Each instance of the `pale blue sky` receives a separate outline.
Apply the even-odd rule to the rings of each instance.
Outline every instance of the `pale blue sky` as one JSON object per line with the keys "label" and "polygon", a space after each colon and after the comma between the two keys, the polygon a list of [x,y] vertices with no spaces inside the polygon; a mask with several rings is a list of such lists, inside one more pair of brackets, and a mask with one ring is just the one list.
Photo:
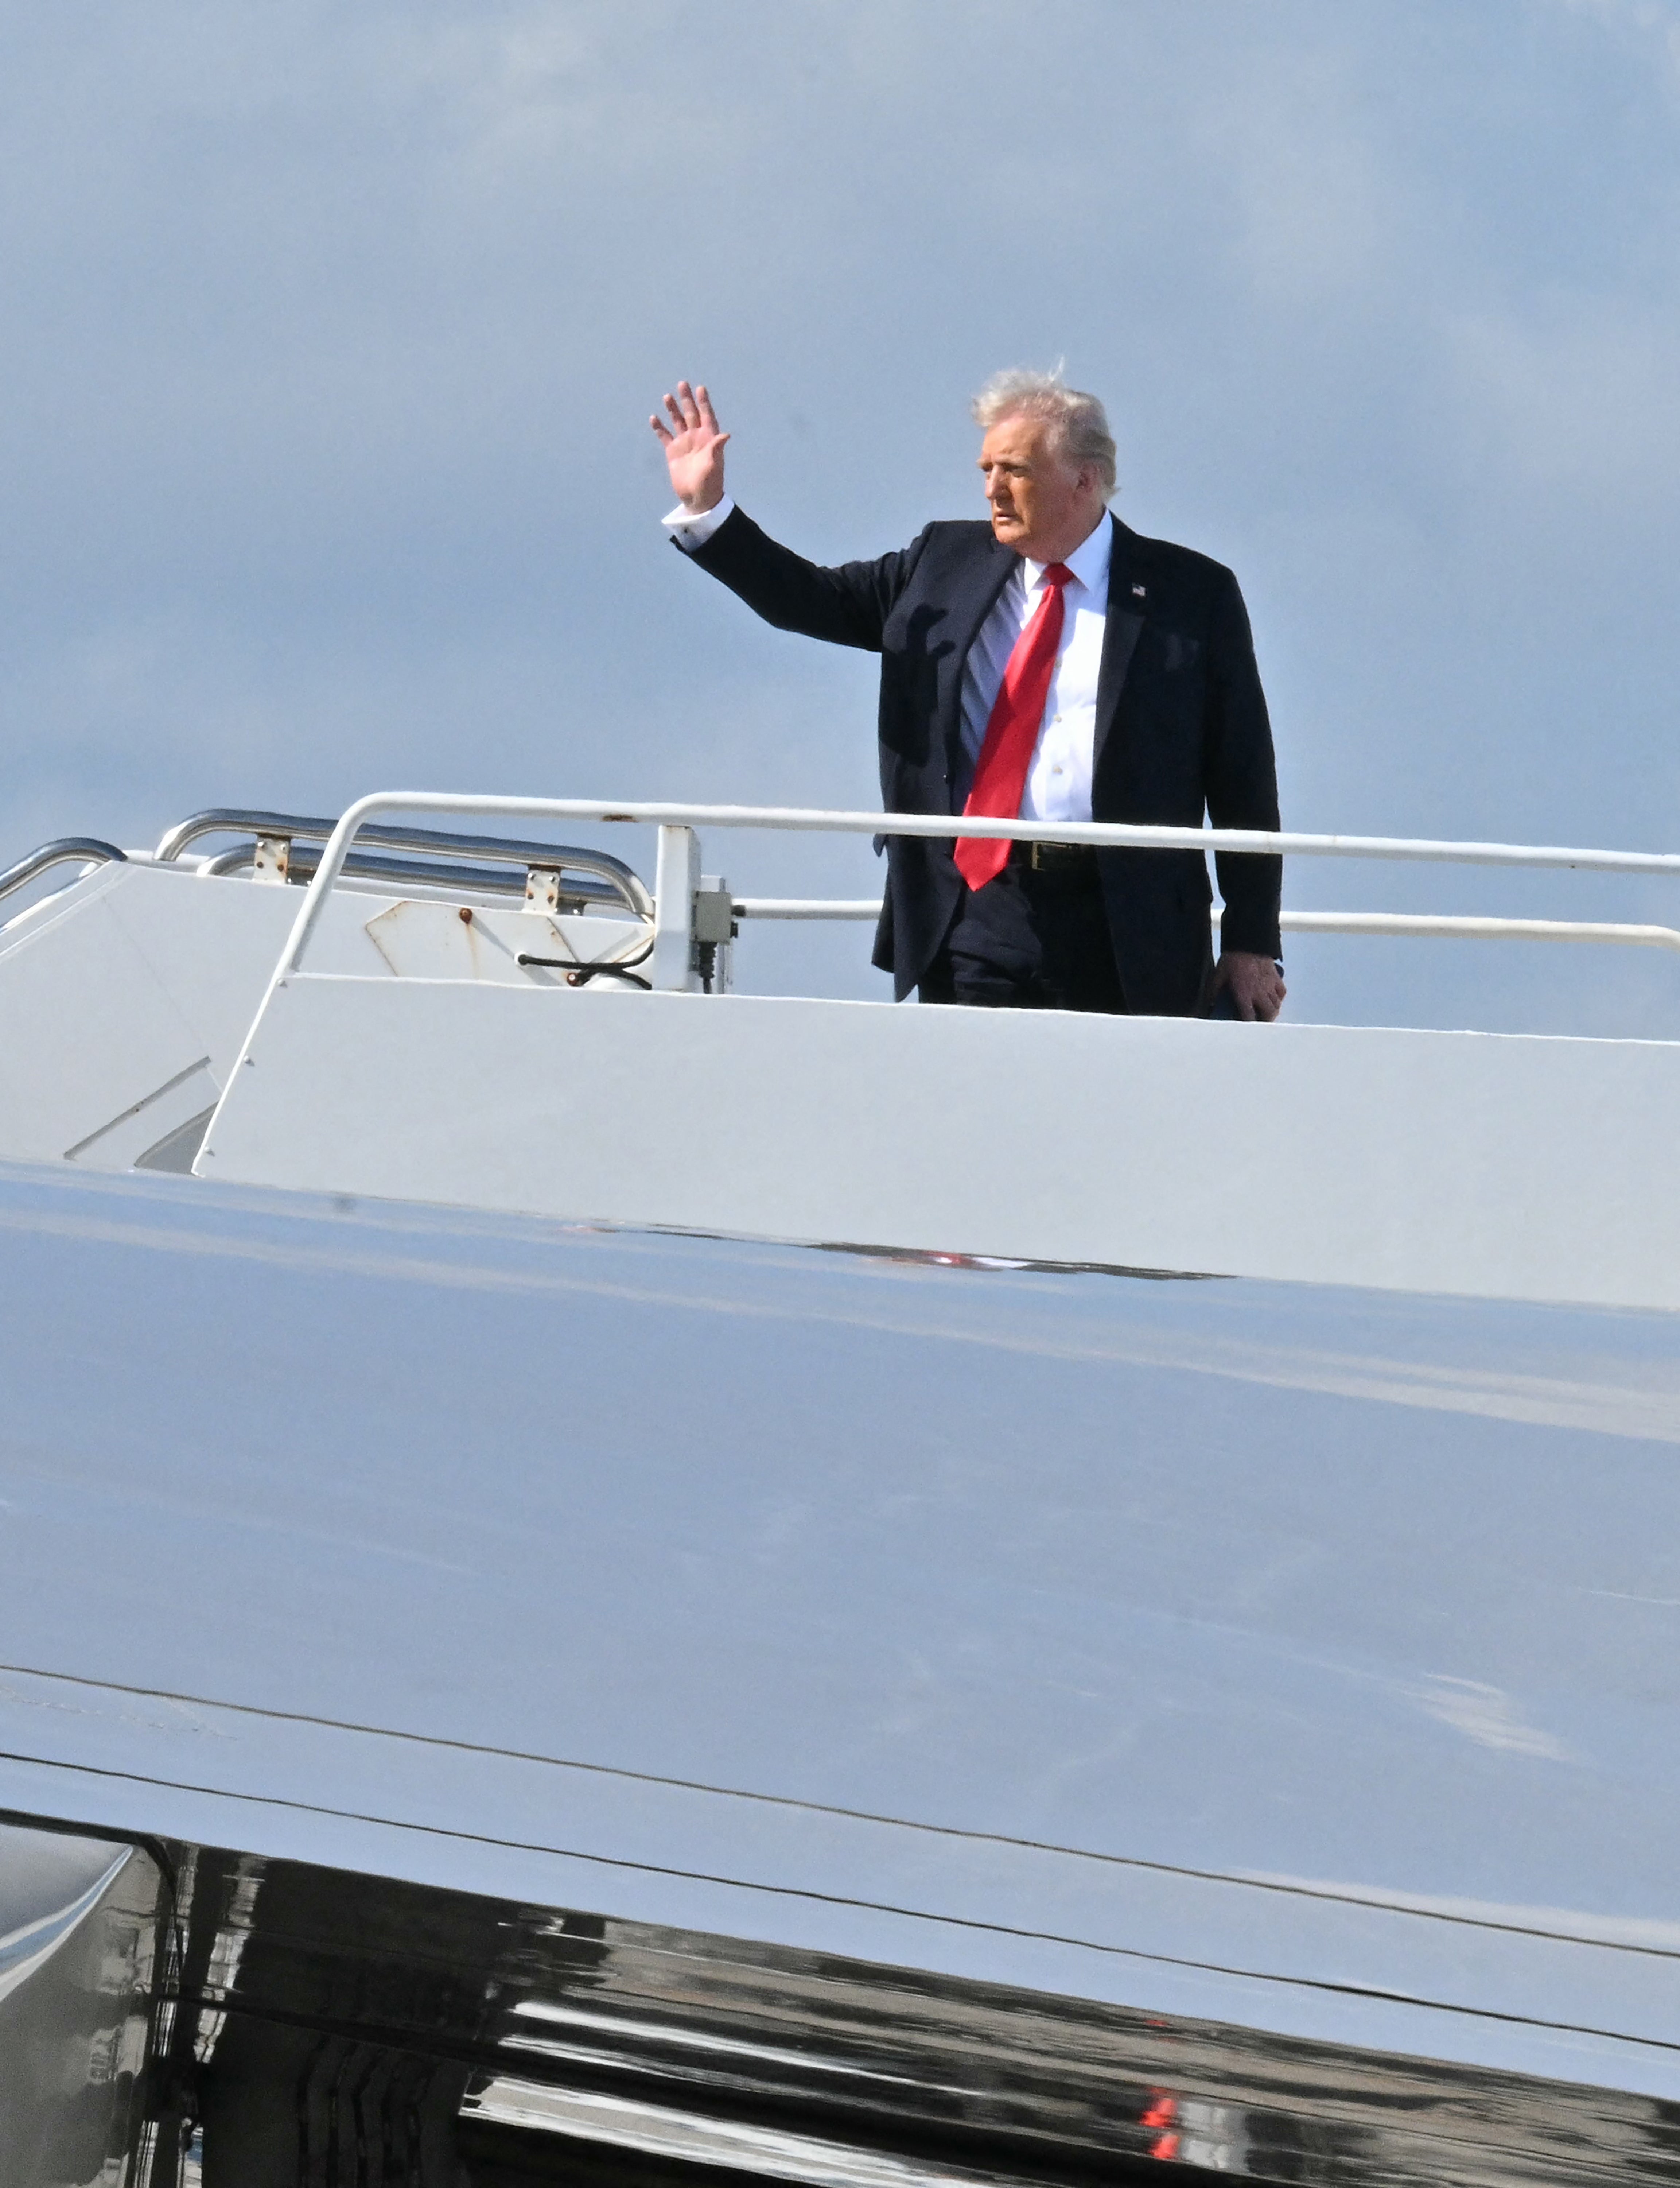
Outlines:
{"label": "pale blue sky", "polygon": [[[330,809],[381,784],[853,805],[873,802],[872,662],[768,632],[662,544],[663,474],[646,414],[679,373],[704,374],[732,431],[732,484],[759,519],[804,551],[834,560],[901,544],[931,516],[979,512],[967,396],[998,364],[1057,358],[1111,406],[1127,522],[1231,561],[1247,591],[1277,726],[1287,821],[1300,826],[1680,848],[1680,748],[1672,730],[1680,635],[1680,6],[1666,0],[737,0],[715,9],[530,0],[21,8],[14,0],[1,74],[0,861],[66,830],[144,842],[179,814],[213,802]],[[1680,961],[1655,956],[1336,943],[1290,951],[1299,1014],[1680,1034]],[[1294,866],[1290,901],[1680,919],[1680,888]],[[736,841],[726,862],[738,886],[869,889],[867,851]],[[823,980],[877,994],[858,933],[826,939]],[[792,978],[782,938],[754,945],[767,978]]]}

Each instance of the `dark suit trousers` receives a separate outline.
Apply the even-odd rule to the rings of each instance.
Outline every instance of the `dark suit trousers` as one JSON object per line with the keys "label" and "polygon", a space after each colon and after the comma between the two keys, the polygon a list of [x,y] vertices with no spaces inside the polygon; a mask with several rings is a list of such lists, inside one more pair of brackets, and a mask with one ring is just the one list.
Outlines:
{"label": "dark suit trousers", "polygon": [[1094,854],[1062,854],[1055,864],[1036,871],[1030,863],[1030,846],[1017,845],[1002,872],[977,892],[965,888],[944,942],[918,985],[920,1001],[932,1002],[1121,1013],[1128,1009],[1119,978]]}

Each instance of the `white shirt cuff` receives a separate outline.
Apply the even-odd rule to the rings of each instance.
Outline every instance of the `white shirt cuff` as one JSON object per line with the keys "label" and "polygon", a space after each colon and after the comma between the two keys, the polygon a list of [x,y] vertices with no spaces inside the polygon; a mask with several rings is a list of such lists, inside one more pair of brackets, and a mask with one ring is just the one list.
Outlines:
{"label": "white shirt cuff", "polygon": [[727,493],[713,509],[700,514],[691,514],[680,505],[661,521],[671,531],[678,544],[686,551],[692,551],[710,539],[734,511],[736,504]]}

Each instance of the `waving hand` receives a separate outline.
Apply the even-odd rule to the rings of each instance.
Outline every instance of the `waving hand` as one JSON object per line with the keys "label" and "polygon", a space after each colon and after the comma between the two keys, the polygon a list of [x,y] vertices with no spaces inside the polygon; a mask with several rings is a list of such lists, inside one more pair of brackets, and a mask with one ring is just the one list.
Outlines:
{"label": "waving hand", "polygon": [[662,398],[671,422],[668,427],[656,413],[649,422],[664,448],[673,489],[685,509],[696,516],[716,507],[724,494],[724,447],[730,436],[720,430],[705,385],[692,387],[686,381],[679,381],[675,392]]}

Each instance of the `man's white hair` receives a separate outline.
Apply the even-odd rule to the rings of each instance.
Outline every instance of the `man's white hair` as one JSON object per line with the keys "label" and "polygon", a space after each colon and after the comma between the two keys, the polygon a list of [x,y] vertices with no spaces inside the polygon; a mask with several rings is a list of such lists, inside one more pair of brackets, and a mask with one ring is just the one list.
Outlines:
{"label": "man's white hair", "polygon": [[973,417],[984,431],[1006,418],[1019,416],[1046,420],[1053,426],[1060,453],[1074,465],[1093,465],[1102,480],[1107,494],[1112,495],[1117,488],[1116,448],[1102,403],[1095,395],[1068,388],[1060,366],[1047,371],[1018,368],[1000,371],[975,395],[971,406]]}

